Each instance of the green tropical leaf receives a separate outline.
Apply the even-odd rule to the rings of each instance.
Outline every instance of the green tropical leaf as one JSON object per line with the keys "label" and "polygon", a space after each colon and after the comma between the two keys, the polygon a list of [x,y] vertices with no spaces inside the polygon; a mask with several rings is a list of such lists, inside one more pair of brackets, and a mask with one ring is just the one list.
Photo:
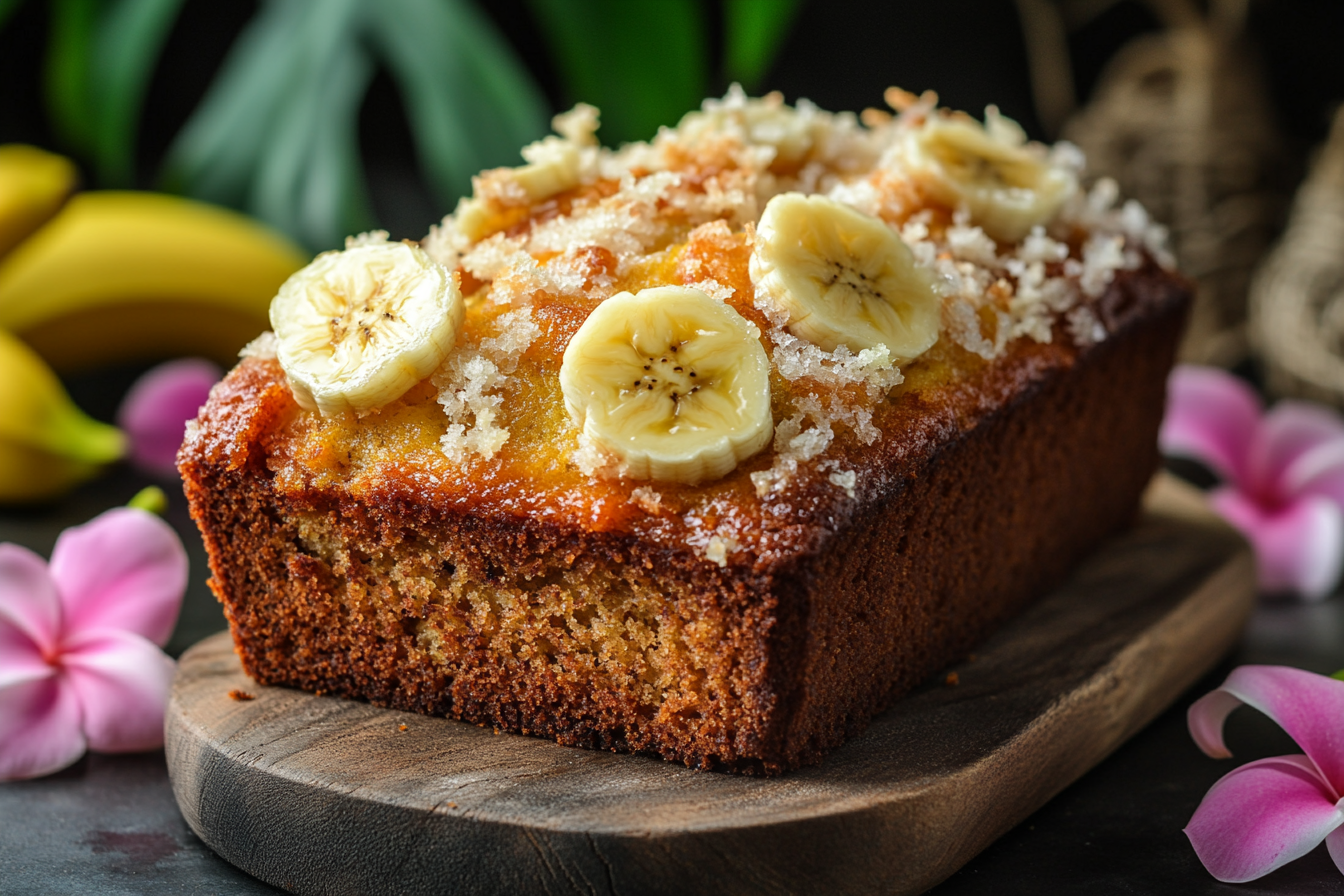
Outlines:
{"label": "green tropical leaf", "polygon": [[375,68],[361,37],[367,6],[358,0],[328,0],[321,4],[292,0],[272,0],[242,34],[209,92],[171,148],[165,170],[165,185],[205,200],[242,208],[315,250],[339,246],[342,235],[371,227],[372,220],[358,157],[358,110]]}
{"label": "green tropical leaf", "polygon": [[328,14],[308,23],[300,48],[308,60],[279,102],[275,119],[266,139],[252,185],[247,207],[264,221],[296,237],[312,248],[335,247],[347,233],[368,228],[371,222],[357,155],[357,122],[359,105],[375,70],[371,58],[358,42],[360,0],[330,0]]}
{"label": "green tropical leaf", "polygon": [[724,0],[724,22],[725,32],[724,73],[728,81],[736,81],[749,91],[757,89],[777,54],[799,8],[799,0]]}
{"label": "green tropical leaf", "polygon": [[149,78],[183,0],[55,0],[52,5],[52,27],[46,62],[46,91],[49,112],[60,139],[73,150],[91,160],[104,186],[125,186],[133,181],[135,141],[140,110]]}
{"label": "green tropical leaf", "polygon": [[23,0],[0,0],[0,27],[2,27],[10,15],[16,10]]}
{"label": "green tropical leaf", "polygon": [[386,0],[370,21],[370,34],[402,92],[419,156],[441,202],[448,204],[470,189],[470,177],[484,168],[517,163],[519,147],[545,133],[545,106],[539,91],[486,19],[461,0]]}
{"label": "green tropical leaf", "polygon": [[633,3],[628,0],[529,0],[529,5],[542,25],[571,100],[592,103],[602,109],[602,137],[608,144],[652,138],[659,126],[675,124],[685,112],[698,106],[708,86],[705,29],[701,4],[692,0],[660,0],[654,3]]}
{"label": "green tropical leaf", "polygon": [[309,11],[302,2],[283,0],[267,4],[239,36],[205,96],[175,140],[165,163],[164,185],[167,189],[224,205],[245,207],[251,179],[261,158],[264,142],[278,116],[284,93],[299,76],[304,59],[295,49],[295,41],[305,41],[302,35]]}
{"label": "green tropical leaf", "polygon": [[180,9],[183,0],[122,0],[110,7],[100,21],[93,44],[90,88],[93,131],[91,135],[93,153],[101,181],[108,186],[130,185],[134,178],[134,162],[137,124],[146,89],[163,44]]}
{"label": "green tropical leaf", "polygon": [[269,0],[237,41],[206,96],[171,147],[163,181],[170,189],[246,210],[316,250],[337,246],[342,235],[368,228],[372,222],[358,150],[358,110],[378,63],[386,64],[401,89],[422,164],[444,204],[469,187],[470,177],[482,168],[516,161],[518,146],[541,135],[546,124],[540,92],[487,21],[464,0],[381,0],[377,5],[355,0]]}
{"label": "green tropical leaf", "polygon": [[93,146],[93,118],[90,112],[89,78],[92,43],[97,17],[97,0],[53,0],[51,7],[51,30],[45,62],[45,89],[49,115],[59,138],[74,150],[83,153]]}

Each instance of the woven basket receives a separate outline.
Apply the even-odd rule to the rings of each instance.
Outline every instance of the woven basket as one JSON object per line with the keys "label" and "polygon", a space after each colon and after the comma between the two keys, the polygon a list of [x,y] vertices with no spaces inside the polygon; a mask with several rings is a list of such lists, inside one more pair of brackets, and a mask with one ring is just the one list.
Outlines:
{"label": "woven basket", "polygon": [[1245,7],[1214,3],[1208,18],[1181,2],[1153,3],[1169,25],[1164,32],[1138,37],[1121,50],[1107,67],[1090,103],[1065,124],[1063,134],[1087,152],[1089,175],[1114,177],[1124,194],[1137,199],[1171,229],[1172,244],[1182,271],[1198,283],[1197,300],[1181,354],[1184,360],[1232,366],[1247,356],[1246,322],[1248,289],[1253,271],[1281,225],[1287,203],[1285,192],[1273,184],[1283,166],[1283,145],[1274,126],[1260,65],[1241,37]]}
{"label": "woven basket", "polygon": [[1250,297],[1250,329],[1253,342],[1263,359],[1269,391],[1325,401],[1344,408],[1344,108],[1335,114],[1330,135],[1296,197],[1287,231],[1259,270],[1253,282]]}

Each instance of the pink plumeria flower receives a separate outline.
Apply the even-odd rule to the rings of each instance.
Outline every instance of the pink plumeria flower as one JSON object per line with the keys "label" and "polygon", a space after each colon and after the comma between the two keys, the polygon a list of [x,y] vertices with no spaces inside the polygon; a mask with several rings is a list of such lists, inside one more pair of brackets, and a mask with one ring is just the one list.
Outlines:
{"label": "pink plumeria flower", "polygon": [[1306,753],[1257,760],[1235,769],[1215,783],[1196,810],[1185,831],[1205,868],[1221,882],[1252,881],[1307,853],[1324,841],[1337,867],[1344,871],[1344,800],[1344,682],[1287,666],[1238,666],[1220,687],[1196,701],[1187,712],[1191,735],[1202,750],[1214,758],[1230,757],[1221,734],[1226,715],[1243,703],[1260,710],[1281,726]]}
{"label": "pink plumeria flower", "polygon": [[1229,373],[1213,368],[1178,366],[1169,380],[1167,413],[1161,429],[1160,444],[1165,454],[1193,458],[1207,464],[1224,482],[1209,495],[1213,508],[1247,537],[1257,554],[1260,588],[1267,592],[1291,592],[1316,600],[1330,593],[1340,579],[1344,550],[1344,423],[1333,411],[1308,403],[1283,400],[1263,415],[1259,399],[1250,387]]}
{"label": "pink plumeria flower", "polygon": [[175,662],[160,650],[174,628],[188,576],[187,554],[172,527],[151,513],[134,508],[116,508],[59,535],[50,563],[18,544],[0,544],[0,781],[50,774],[73,763],[88,749],[110,753],[150,750],[162,745],[164,713]]}
{"label": "pink plumeria flower", "polygon": [[134,383],[121,404],[117,417],[118,426],[129,436],[131,462],[143,471],[158,476],[172,478],[177,476],[175,458],[183,439],[186,421],[194,419],[208,397],[209,390],[223,375],[218,365],[202,359],[182,359],[165,363],[148,371]]}

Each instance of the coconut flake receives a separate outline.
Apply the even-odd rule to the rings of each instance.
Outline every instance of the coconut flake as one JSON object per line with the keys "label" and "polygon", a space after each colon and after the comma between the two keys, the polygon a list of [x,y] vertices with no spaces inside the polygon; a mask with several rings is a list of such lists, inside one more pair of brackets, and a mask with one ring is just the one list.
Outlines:
{"label": "coconut flake", "polygon": [[856,471],[851,470],[831,473],[828,477],[828,481],[833,485],[845,491],[848,497],[852,499],[856,497],[856,492],[855,488],[857,479]]}
{"label": "coconut flake", "polygon": [[713,299],[720,302],[726,302],[735,295],[735,290],[723,284],[712,278],[707,278],[688,285],[700,290]]}
{"label": "coconut flake", "polygon": [[444,454],[459,464],[474,455],[490,460],[508,440],[510,431],[495,422],[504,399],[503,393],[521,357],[540,334],[540,328],[532,319],[529,307],[501,314],[496,321],[500,335],[483,339],[475,346],[463,345],[453,352],[430,381],[439,390],[437,399],[449,421],[448,428],[439,441]]}
{"label": "coconut flake", "polygon": [[1084,294],[1091,298],[1098,298],[1104,293],[1107,286],[1114,280],[1115,272],[1125,266],[1125,257],[1123,252],[1124,240],[1123,236],[1096,233],[1091,236],[1085,244],[1083,250],[1083,269],[1079,283]]}
{"label": "coconut flake", "polygon": [[274,333],[268,330],[260,334],[244,346],[239,352],[239,358],[256,358],[266,360],[274,360],[277,356],[278,343]]}
{"label": "coconut flake", "polygon": [[653,515],[658,515],[662,510],[662,495],[649,486],[640,486],[631,491],[630,502],[635,504],[647,513]]}
{"label": "coconut flake", "polygon": [[570,457],[572,461],[582,474],[591,478],[606,474],[616,467],[616,460],[586,434],[581,432],[577,438],[577,447]]}
{"label": "coconut flake", "polygon": [[704,549],[705,557],[720,567],[726,567],[728,555],[740,549],[741,546],[737,540],[731,536],[712,535]]}
{"label": "coconut flake", "polygon": [[974,304],[960,297],[954,297],[943,304],[943,325],[945,334],[963,348],[987,360],[993,359],[997,355],[996,344],[983,336],[981,322]]}
{"label": "coconut flake", "polygon": [[1092,308],[1086,305],[1080,305],[1069,311],[1066,316],[1071,337],[1078,346],[1089,346],[1103,341],[1108,335],[1106,328]]}
{"label": "coconut flake", "polygon": [[383,245],[389,241],[389,232],[385,230],[373,230],[353,236],[347,236],[345,240],[345,250],[363,247]]}

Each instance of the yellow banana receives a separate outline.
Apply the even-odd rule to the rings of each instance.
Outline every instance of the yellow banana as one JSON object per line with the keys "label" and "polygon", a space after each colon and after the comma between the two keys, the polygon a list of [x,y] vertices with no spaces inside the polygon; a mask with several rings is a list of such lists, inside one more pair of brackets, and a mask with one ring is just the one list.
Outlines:
{"label": "yellow banana", "polygon": [[95,475],[103,465],[116,461],[125,454],[126,438],[116,427],[93,420],[76,407],[52,371],[37,354],[13,336],[0,330],[0,503],[12,504],[33,502],[57,496],[74,485]]}
{"label": "yellow banana", "polygon": [[75,166],[66,158],[23,144],[0,144],[0,256],[4,255],[37,229],[58,211],[74,187],[77,177]]}
{"label": "yellow banana", "polygon": [[287,240],[240,214],[187,199],[155,193],[102,191],[76,194],[55,217],[0,262],[0,327],[19,335],[57,370],[64,371],[173,356],[202,355],[231,366],[240,347],[268,327],[268,307],[279,286],[309,259]]}

